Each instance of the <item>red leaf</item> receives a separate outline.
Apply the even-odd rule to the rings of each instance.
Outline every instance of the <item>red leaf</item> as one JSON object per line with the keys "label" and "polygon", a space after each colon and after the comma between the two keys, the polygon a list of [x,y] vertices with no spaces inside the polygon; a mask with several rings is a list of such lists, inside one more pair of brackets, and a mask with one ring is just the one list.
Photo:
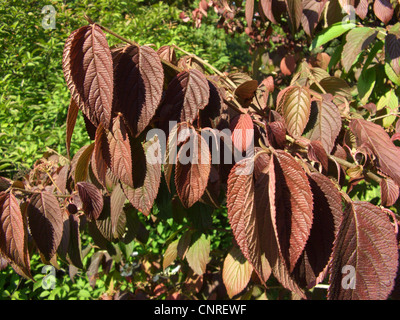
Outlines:
{"label": "red leaf", "polygon": [[349,127],[356,137],[358,146],[362,145],[367,148],[377,157],[377,165],[379,169],[394,180],[399,186],[400,182],[400,168],[398,165],[398,159],[400,159],[400,148],[395,146],[388,135],[382,127],[369,121],[361,119],[356,119],[351,121]]}
{"label": "red leaf", "polygon": [[151,210],[155,199],[157,195],[161,179],[161,146],[158,137],[156,136],[143,144],[143,150],[146,161],[146,166],[145,177],[142,185],[134,188],[132,188],[122,183],[123,189],[126,196],[130,203],[137,209],[147,216]]}
{"label": "red leaf", "polygon": [[381,199],[382,205],[387,206],[392,206],[397,200],[399,196],[399,191],[400,193],[399,187],[392,179],[388,178],[382,178],[380,183],[381,191]]}
{"label": "red leaf", "polygon": [[116,177],[117,177],[124,183],[133,188],[133,177],[132,158],[132,154],[130,141],[127,129],[121,115],[118,115],[113,121],[112,134],[109,141],[109,149],[111,157],[111,170]]}
{"label": "red leaf", "polygon": [[100,191],[97,187],[90,183],[86,182],[80,182],[76,185],[78,192],[79,196],[82,202],[82,208],[84,213],[88,215],[89,219],[94,220],[98,219],[103,209],[103,197]]}
{"label": "red leaf", "polygon": [[54,255],[61,241],[63,228],[63,221],[62,214],[58,200],[54,195],[46,192],[41,192],[32,196],[30,200],[27,208],[29,227],[34,240],[39,250],[44,256],[49,262]]}
{"label": "red leaf", "polygon": [[249,148],[253,145],[254,141],[254,128],[252,119],[250,115],[246,114],[240,114],[233,119],[230,125],[230,129],[232,133],[232,138],[233,146],[241,153],[249,151]]}
{"label": "red leaf", "polygon": [[309,183],[306,175],[299,163],[290,155],[285,152],[277,149],[271,160],[269,172],[270,172],[269,191],[271,210],[271,216],[280,251],[290,272],[292,271],[304,248],[309,237],[313,218],[313,199]]}
{"label": "red leaf", "polygon": [[[265,262],[263,263],[262,254],[263,242],[261,237],[264,225],[263,217],[268,209],[268,197],[266,198],[261,195],[263,189],[258,189],[259,196],[255,198],[255,190],[253,174],[253,159],[243,159],[234,166],[231,171],[228,179],[227,200],[228,218],[236,241],[245,258],[249,261],[261,280],[265,282],[269,276]],[[256,201],[267,201],[261,209],[257,213]]]}
{"label": "red leaf", "polygon": [[12,193],[6,193],[0,192],[0,253],[10,260],[23,271],[21,275],[24,275],[31,279],[30,270],[30,261],[27,249],[27,241],[25,225],[18,201]]}
{"label": "red leaf", "polygon": [[330,179],[323,175],[315,172],[308,177],[313,195],[314,204],[313,213],[313,222],[309,238],[305,248],[295,267],[293,272],[300,285],[309,288],[314,286],[324,279],[326,274],[329,260],[332,253],[334,240],[337,234],[342,217],[342,203],[340,193]]}
{"label": "red leaf", "polygon": [[71,34],[65,44],[63,56],[63,69],[65,78],[73,98],[83,112],[96,127],[101,122],[107,129],[110,124],[113,94],[113,67],[111,53],[105,36],[101,29],[98,25],[95,24],[82,27]]}
{"label": "red leaf", "polygon": [[319,162],[322,166],[324,170],[328,171],[328,157],[324,148],[323,147],[321,142],[317,140],[311,141],[308,147],[308,158],[313,161]]}
{"label": "red leaf", "polygon": [[[182,145],[180,151],[178,152],[177,163],[175,169],[175,183],[178,195],[183,204],[187,209],[195,203],[202,197],[207,186],[211,167],[211,157],[207,143],[201,135],[196,133],[191,135],[189,140]],[[187,152],[190,152],[189,157],[187,156]]]}
{"label": "red leaf", "polygon": [[71,98],[70,104],[68,109],[66,125],[66,145],[68,157],[70,157],[70,148],[71,140],[73,132],[76,122],[78,114],[79,108],[77,104],[74,99]]}
{"label": "red leaf", "polygon": [[280,67],[281,71],[284,75],[289,76],[295,71],[296,67],[296,61],[293,55],[288,55],[284,57],[283,57],[280,63]]}
{"label": "red leaf", "polygon": [[374,2],[373,9],[376,16],[385,24],[387,24],[391,19],[393,15],[394,11],[393,7],[390,1],[391,0],[375,0]]}
{"label": "red leaf", "polygon": [[[199,110],[203,109],[208,104],[210,93],[207,78],[199,71],[195,69],[189,69],[191,70],[183,71],[176,76],[170,83],[166,91],[165,96],[160,108],[160,118],[170,121],[175,120],[179,122],[193,122],[197,117]],[[166,125],[162,125],[163,128]]]}
{"label": "red leaf", "polygon": [[306,0],[304,1],[303,2],[303,9],[301,21],[303,27],[306,33],[311,37],[315,28],[317,25],[319,21],[327,0],[318,1],[314,0]]}
{"label": "red leaf", "polygon": [[252,23],[254,12],[254,0],[247,0],[245,4],[245,16],[247,24],[247,25],[251,31],[252,29]]}
{"label": "red leaf", "polygon": [[382,210],[370,203],[358,201],[348,205],[334,246],[330,270],[331,276],[329,280],[330,284],[328,292],[328,299],[337,300],[376,300],[387,299],[394,285],[398,264],[398,247],[394,229],[387,215]]}
{"label": "red leaf", "polygon": [[159,56],[152,48],[145,46],[137,47],[139,46],[128,45],[119,53],[118,60],[114,69],[115,86],[114,99],[114,108],[115,112],[121,112],[127,121],[133,136],[137,136],[147,127],[154,115],[161,100],[163,87],[164,71]]}
{"label": "red leaf", "polygon": [[340,113],[338,108],[330,99],[328,95],[322,95],[322,101],[317,100],[313,105],[311,109],[311,113],[309,122],[314,124],[311,129],[307,132],[306,136],[312,141],[317,140],[321,141],[324,148],[327,153],[330,154],[334,146],[337,137],[340,131],[342,126]]}

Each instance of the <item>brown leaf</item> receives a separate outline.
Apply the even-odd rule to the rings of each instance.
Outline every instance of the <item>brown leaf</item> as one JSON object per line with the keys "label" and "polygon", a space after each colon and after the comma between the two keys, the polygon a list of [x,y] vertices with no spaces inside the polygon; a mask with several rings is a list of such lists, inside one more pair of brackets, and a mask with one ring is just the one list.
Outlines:
{"label": "brown leaf", "polygon": [[111,170],[114,175],[120,179],[123,183],[129,185],[127,186],[133,187],[133,169],[131,145],[127,129],[123,120],[122,116],[118,115],[113,121],[112,134],[109,138],[109,150],[111,157]]}
{"label": "brown leaf", "polygon": [[355,135],[357,140],[357,145],[367,147],[374,154],[377,159],[377,165],[379,169],[394,180],[399,186],[400,182],[400,168],[398,165],[398,159],[400,159],[400,149],[394,145],[389,136],[381,126],[369,121],[362,119],[355,119],[351,121],[349,126],[351,130]]}
{"label": "brown leaf", "polygon": [[27,241],[26,226],[16,197],[11,193],[0,192],[0,254],[10,260],[23,271],[20,275],[25,275],[29,278],[31,278],[30,271],[30,260],[27,248]]}
{"label": "brown leaf", "polygon": [[258,86],[258,82],[255,80],[250,80],[242,83],[235,89],[234,94],[240,98],[247,100],[252,99],[256,91]]}
{"label": "brown leaf", "polygon": [[155,199],[158,193],[161,179],[161,146],[157,135],[143,144],[143,150],[146,161],[146,168],[145,177],[142,185],[136,188],[132,188],[124,184],[122,184],[125,195],[131,204],[138,210],[147,216],[152,208]]}
{"label": "brown leaf", "polygon": [[[263,241],[262,239],[264,223],[262,218],[266,211],[268,212],[268,198],[261,194],[263,189],[258,188],[257,193],[259,194],[255,198],[255,188],[253,174],[253,159],[250,158],[239,161],[232,169],[228,178],[227,201],[228,217],[232,230],[233,234],[238,245],[244,256],[251,264],[261,280],[265,282],[269,276],[268,272],[266,271],[267,267],[263,262],[262,255]],[[263,206],[259,206],[258,213],[256,204],[263,201]],[[264,183],[262,186],[269,185]]]}
{"label": "brown leaf", "polygon": [[388,23],[391,19],[393,15],[394,11],[393,7],[390,1],[391,0],[374,0],[373,10],[375,14],[378,18],[380,20],[385,24],[389,24]]}
{"label": "brown leaf", "polygon": [[[207,186],[211,167],[211,158],[209,149],[207,143],[201,135],[195,133],[191,135],[189,140],[181,146],[181,148],[178,153],[177,163],[175,169],[175,183],[178,195],[183,205],[187,208],[191,207],[195,203],[202,197]],[[189,156],[186,155],[189,151]]]}
{"label": "brown leaf", "polygon": [[113,94],[113,66],[111,54],[105,35],[98,25],[94,24],[82,27],[72,33],[68,38],[65,44],[63,55],[63,69],[65,78],[69,89],[73,98],[83,112],[96,127],[101,122],[107,129],[110,124]]}
{"label": "brown leaf", "polygon": [[309,90],[307,87],[292,86],[288,91],[286,91],[282,98],[282,114],[285,120],[286,125],[288,133],[295,137],[301,136],[306,126],[309,119],[311,108],[311,98]]}
{"label": "brown leaf", "polygon": [[107,172],[111,166],[111,157],[109,147],[109,140],[108,136],[112,133],[107,133],[102,124],[100,124],[97,128],[95,137],[94,148],[92,155],[91,163],[93,172],[97,180],[105,187],[107,186]]}
{"label": "brown leaf", "polygon": [[370,203],[358,201],[349,204],[345,212],[334,247],[330,272],[328,299],[333,300],[385,300],[393,289],[398,265],[398,247],[394,229],[387,215],[382,210]]}
{"label": "brown leaf", "polygon": [[29,227],[34,240],[38,248],[48,262],[54,255],[61,241],[63,230],[63,220],[58,199],[53,195],[46,192],[42,192],[35,194],[31,197],[27,208]]}
{"label": "brown leaf", "polygon": [[281,150],[276,150],[271,160],[269,170],[269,191],[271,210],[271,216],[276,236],[278,240],[279,249],[289,271],[292,271],[304,248],[309,237],[313,218],[313,198],[309,183],[306,175],[299,163],[289,154]]}
{"label": "brown leaf", "polygon": [[[75,155],[73,160],[73,162],[75,158],[77,158],[76,165],[74,168],[74,182],[77,183],[82,181],[86,181],[88,177],[89,167],[89,165],[94,148],[94,143],[92,143],[86,147],[80,154],[80,152]],[[71,172],[72,174],[72,169]]]}
{"label": "brown leaf", "polygon": [[70,150],[71,140],[74,129],[76,122],[79,110],[79,108],[77,104],[73,98],[71,98],[70,104],[68,109],[66,125],[66,142],[67,154],[69,158],[70,156]]}
{"label": "brown leaf", "polygon": [[289,15],[290,20],[293,32],[294,33],[296,32],[300,25],[303,9],[303,5],[302,1],[294,0],[285,0],[285,1]]}
{"label": "brown leaf", "polygon": [[339,110],[335,104],[331,101],[327,95],[323,95],[322,101],[318,100],[312,104],[310,118],[308,125],[311,129],[307,131],[306,136],[312,141],[319,140],[327,153],[330,154],[334,146],[337,137],[341,129],[342,124]]}
{"label": "brown leaf", "polygon": [[245,16],[248,28],[251,30],[252,30],[252,23],[254,12],[254,0],[247,0],[245,4]]}
{"label": "brown leaf", "polygon": [[399,30],[395,31],[391,31],[395,28],[393,26],[393,28],[389,30],[385,38],[385,49],[386,61],[388,61],[390,65],[393,69],[396,74],[396,75],[400,75],[400,62],[399,64],[400,58],[400,32]]}
{"label": "brown leaf", "polygon": [[295,267],[293,274],[301,286],[310,288],[316,285],[325,278],[330,257],[332,253],[334,240],[337,234],[342,217],[342,203],[340,193],[330,179],[319,173],[315,172],[309,175],[309,180],[313,196],[314,203],[313,214],[313,222],[309,238],[305,248]]}
{"label": "brown leaf", "polygon": [[80,182],[76,185],[78,192],[79,196],[82,202],[83,211],[87,215],[89,219],[94,220],[98,219],[103,209],[103,197],[100,191],[97,187],[90,183],[86,182]]}
{"label": "brown leaf", "polygon": [[320,163],[322,165],[323,169],[327,171],[328,169],[328,157],[326,152],[321,142],[317,140],[311,141],[308,147],[308,157],[311,161],[315,161]]}
{"label": "brown leaf", "polygon": [[165,46],[161,46],[157,51],[157,55],[158,54],[160,58],[174,65],[176,65],[177,61],[176,53],[174,48],[172,46],[164,45]]}
{"label": "brown leaf", "polygon": [[114,69],[115,87],[113,106],[115,112],[121,112],[126,120],[133,136],[139,135],[148,125],[152,119],[161,100],[163,87],[164,71],[159,56],[152,48],[145,46],[139,46],[128,45],[119,54],[117,62]]}
{"label": "brown leaf", "polygon": [[386,206],[390,206],[394,205],[397,200],[399,196],[400,191],[399,187],[392,179],[388,178],[382,178],[380,182],[381,192],[381,199],[382,205]]}
{"label": "brown leaf", "polygon": [[[209,102],[210,91],[207,79],[201,72],[195,69],[180,72],[170,83],[167,89],[159,111],[159,118],[165,121],[192,122],[197,118],[199,110],[203,109]],[[163,123],[161,127],[164,128],[168,123]]]}
{"label": "brown leaf", "polygon": [[306,0],[301,2],[303,2],[303,9],[301,21],[303,27],[308,36],[312,36],[313,32],[317,25],[319,21],[324,8],[326,4],[327,0],[318,1],[314,0]]}

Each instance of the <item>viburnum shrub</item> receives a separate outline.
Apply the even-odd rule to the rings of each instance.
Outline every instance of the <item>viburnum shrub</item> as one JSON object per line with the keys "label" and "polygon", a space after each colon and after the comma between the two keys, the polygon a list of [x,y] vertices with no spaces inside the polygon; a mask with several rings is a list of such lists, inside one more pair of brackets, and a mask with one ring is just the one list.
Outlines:
{"label": "viburnum shrub", "polygon": [[[243,73],[222,73],[202,59],[176,46],[162,46],[156,50],[123,38],[87,17],[89,24],[73,31],[66,41],[63,58],[63,71],[71,96],[67,119],[67,156],[49,156],[36,163],[30,174],[17,181],[0,178],[0,255],[22,276],[31,278],[29,248],[34,244],[44,262],[55,265],[57,257],[82,269],[80,231],[84,222],[96,246],[104,251],[115,241],[132,242],[135,224],[131,215],[132,211],[149,216],[155,203],[162,207],[163,196],[168,194],[173,210],[201,216],[207,208],[226,206],[234,244],[219,267],[229,297],[238,296],[252,281],[268,287],[267,281],[274,278],[297,298],[309,299],[311,290],[321,282],[328,281],[327,299],[385,299],[396,296],[396,278],[398,267],[398,216],[391,210],[399,195],[400,175],[400,150],[394,143],[399,133],[389,135],[382,126],[350,109],[351,90],[345,81],[303,60],[300,71],[293,74],[291,84],[277,93],[271,77],[260,83]],[[190,229],[180,239],[170,242],[164,255],[163,268],[167,268],[178,257],[186,260],[195,274],[205,275],[210,259],[210,239],[205,230]],[[381,185],[381,202],[378,206],[368,202],[351,199],[348,191],[362,181]],[[79,112],[85,118],[87,131],[93,142],[83,147],[71,157],[69,147]],[[109,48],[104,31],[125,42],[119,46]],[[178,52],[184,55],[178,60]]]}

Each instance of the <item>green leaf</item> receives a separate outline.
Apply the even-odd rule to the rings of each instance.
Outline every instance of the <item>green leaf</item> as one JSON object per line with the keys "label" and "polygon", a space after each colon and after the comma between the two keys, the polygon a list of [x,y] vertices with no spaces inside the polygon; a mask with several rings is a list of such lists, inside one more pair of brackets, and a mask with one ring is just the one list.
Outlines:
{"label": "green leaf", "polygon": [[196,274],[201,275],[205,273],[207,265],[210,259],[210,237],[204,234],[198,235],[200,234],[196,234],[192,236],[192,243],[190,246],[186,255],[186,258],[191,268]]}
{"label": "green leaf", "polygon": [[230,298],[238,294],[245,289],[250,280],[253,269],[250,263],[246,259],[238,247],[233,247],[229,252],[224,261],[222,275],[224,284],[227,290],[227,292]]}
{"label": "green leaf", "polygon": [[353,23],[347,23],[339,22],[334,24],[328,28],[324,30],[319,34],[315,37],[310,47],[310,50],[314,50],[314,49],[319,47],[336,38],[347,32],[357,26]]}
{"label": "green leaf", "polygon": [[375,39],[377,33],[374,29],[366,27],[356,28],[351,30],[346,36],[346,43],[343,48],[342,55],[342,64],[346,73],[350,71],[351,68],[356,61],[359,54],[368,47],[371,42]]}
{"label": "green leaf", "polygon": [[397,75],[390,64],[389,63],[385,63],[384,67],[385,71],[386,74],[391,81],[397,85],[400,86],[400,75]]}
{"label": "green leaf", "polygon": [[368,68],[370,69],[363,70],[358,80],[357,87],[360,99],[363,104],[366,104],[371,94],[376,82],[376,72],[375,68]]}
{"label": "green leaf", "polygon": [[[399,104],[399,100],[394,90],[392,89],[388,91],[387,91],[385,95],[381,97],[377,104],[377,109],[378,111],[383,109],[386,108],[386,114],[389,114],[389,112],[395,112],[398,108]],[[392,115],[383,118],[383,126],[387,128],[388,127],[396,120],[396,116]]]}

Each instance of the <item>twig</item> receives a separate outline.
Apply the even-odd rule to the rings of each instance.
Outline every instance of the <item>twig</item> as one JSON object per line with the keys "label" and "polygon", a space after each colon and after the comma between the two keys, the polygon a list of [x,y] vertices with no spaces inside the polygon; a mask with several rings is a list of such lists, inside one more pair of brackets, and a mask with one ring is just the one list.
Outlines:
{"label": "twig", "polygon": [[[341,165],[342,165],[348,168],[355,168],[357,165],[353,163],[351,163],[345,160],[332,155],[328,155],[328,157],[332,160],[334,160]],[[365,175],[372,180],[378,183],[383,179],[370,171],[366,170],[364,170]]]}
{"label": "twig", "polygon": [[[353,163],[351,163],[343,159],[332,155],[328,155],[328,158],[348,168],[355,168],[357,165]],[[378,183],[383,179],[372,172],[368,170],[364,170],[365,175],[372,180]],[[286,139],[290,142],[299,145],[299,146],[304,148],[304,146],[297,142],[291,137],[287,135],[286,134]]]}
{"label": "twig", "polygon": [[[14,190],[19,191],[24,193],[33,194],[39,194],[42,192],[40,191],[33,191],[20,188],[16,187],[12,187],[9,189],[11,189],[10,191]],[[69,198],[72,196],[70,195],[64,195],[52,194],[57,198]]]}
{"label": "twig", "polygon": [[212,71],[221,77],[231,86],[233,90],[237,88],[236,84],[224,74],[216,68],[210,64],[206,61],[194,54],[190,53],[185,50],[174,44],[173,47],[181,51],[187,55],[195,59],[199,62],[211,69]]}

